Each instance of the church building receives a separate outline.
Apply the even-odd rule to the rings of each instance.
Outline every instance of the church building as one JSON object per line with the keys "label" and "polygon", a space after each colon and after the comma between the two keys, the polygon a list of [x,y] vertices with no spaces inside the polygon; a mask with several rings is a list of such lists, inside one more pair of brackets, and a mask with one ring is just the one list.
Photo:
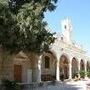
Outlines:
{"label": "church building", "polygon": [[[67,18],[61,21],[61,25],[62,33],[57,35],[55,42],[51,45],[50,46],[50,50],[47,52],[42,53],[42,55],[40,56],[33,54],[35,53],[30,53],[26,54],[21,51],[16,55],[12,55],[11,60],[7,61],[9,62],[6,61],[7,65],[6,63],[3,68],[4,74],[4,76],[2,77],[12,80],[16,80],[23,83],[41,82],[42,81],[50,81],[54,80],[59,81],[61,80],[61,76],[64,75],[64,79],[70,79],[70,80],[74,78],[76,74],[78,74],[81,70],[85,71],[85,72],[90,70],[90,64],[89,57],[87,57],[86,52],[81,46],[74,42],[73,41],[71,37],[72,37],[72,30],[73,32],[72,24],[70,19]],[[85,77],[87,77],[86,75]]]}

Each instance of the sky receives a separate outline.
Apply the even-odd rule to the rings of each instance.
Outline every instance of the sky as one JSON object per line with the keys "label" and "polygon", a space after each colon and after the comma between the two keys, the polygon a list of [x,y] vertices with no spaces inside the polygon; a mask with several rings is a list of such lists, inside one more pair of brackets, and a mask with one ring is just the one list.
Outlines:
{"label": "sky", "polygon": [[73,27],[72,34],[72,40],[76,42],[82,46],[83,46],[83,48],[88,52],[86,53],[90,55],[90,0],[58,0],[57,7],[54,12],[46,12],[45,15],[45,19],[48,23],[48,27],[54,32],[61,33],[61,22],[60,24],[61,20],[62,20],[68,17],[71,19]]}

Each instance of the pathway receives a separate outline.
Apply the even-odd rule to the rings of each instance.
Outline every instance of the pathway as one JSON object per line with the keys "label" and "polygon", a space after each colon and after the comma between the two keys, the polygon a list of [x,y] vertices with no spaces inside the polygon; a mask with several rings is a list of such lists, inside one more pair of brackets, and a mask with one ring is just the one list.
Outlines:
{"label": "pathway", "polygon": [[86,89],[87,85],[86,87],[87,82],[90,82],[90,81],[75,81],[77,82],[73,81],[69,81],[71,82],[64,83],[60,83],[56,85],[50,85],[36,88],[28,89],[24,89],[27,90],[90,90],[90,89]]}

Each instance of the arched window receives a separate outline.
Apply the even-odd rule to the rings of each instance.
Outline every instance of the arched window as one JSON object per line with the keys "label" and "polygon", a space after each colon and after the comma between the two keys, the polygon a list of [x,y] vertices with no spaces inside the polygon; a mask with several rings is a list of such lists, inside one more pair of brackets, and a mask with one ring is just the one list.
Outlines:
{"label": "arched window", "polygon": [[64,26],[65,30],[67,27],[65,24]]}
{"label": "arched window", "polygon": [[50,67],[50,58],[47,56],[45,56],[45,68],[49,69]]}
{"label": "arched window", "polygon": [[61,37],[62,42],[63,41],[63,37]]}

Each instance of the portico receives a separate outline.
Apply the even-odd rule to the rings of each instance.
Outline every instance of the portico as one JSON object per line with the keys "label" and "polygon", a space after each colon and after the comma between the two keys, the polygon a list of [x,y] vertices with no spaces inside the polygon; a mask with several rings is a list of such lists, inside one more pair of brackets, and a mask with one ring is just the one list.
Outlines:
{"label": "portico", "polygon": [[[56,43],[54,43],[49,47],[51,48],[49,52],[44,54],[42,58],[41,71],[41,75],[42,79],[40,80],[44,80],[43,78],[45,77],[48,79],[45,79],[45,81],[53,80],[54,79],[58,81],[62,80],[61,79],[61,75],[64,75],[64,78],[67,79],[71,79],[75,78],[76,75],[80,75],[79,72],[83,70],[83,71],[87,72],[88,69],[86,68],[89,68],[89,63],[88,60],[90,59],[86,59],[89,57],[86,57],[86,51],[84,51],[82,47],[76,43],[73,42],[71,37],[72,35],[72,27],[71,20],[69,18],[65,18],[67,19],[61,21],[61,25],[62,33],[61,35],[57,36],[57,38],[55,42]],[[87,61],[88,63],[86,63]],[[52,78],[53,77],[55,78]]]}

